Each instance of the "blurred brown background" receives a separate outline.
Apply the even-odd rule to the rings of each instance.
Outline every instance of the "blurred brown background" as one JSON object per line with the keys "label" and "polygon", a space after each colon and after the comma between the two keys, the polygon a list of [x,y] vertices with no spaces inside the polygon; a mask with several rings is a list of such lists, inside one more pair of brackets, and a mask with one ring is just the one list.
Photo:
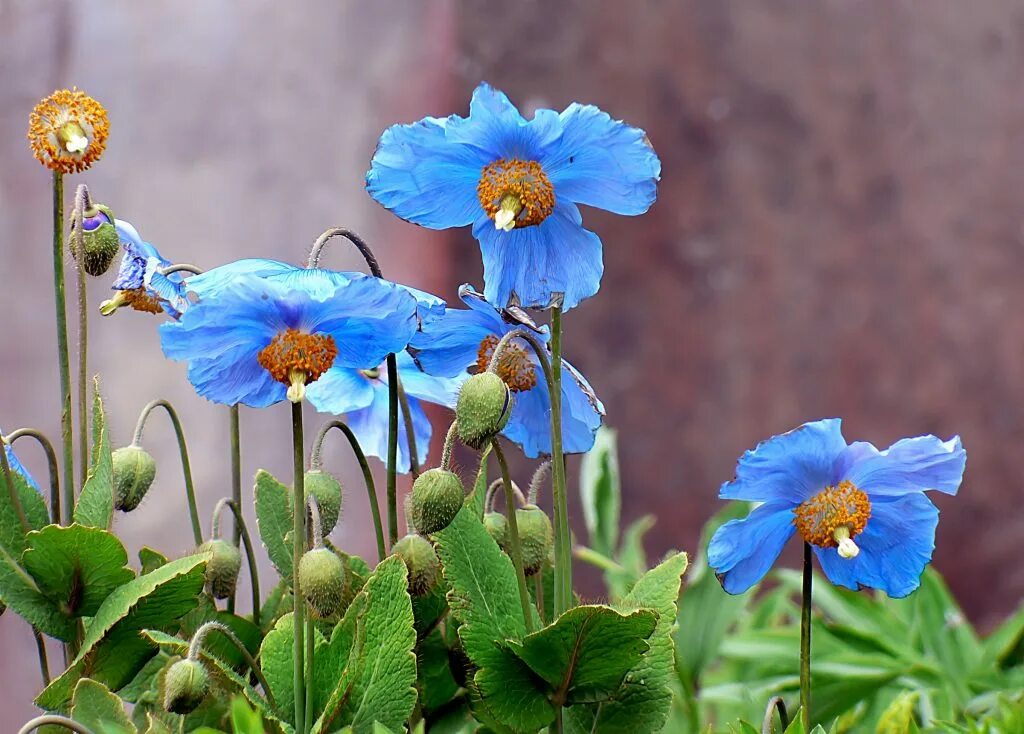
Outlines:
{"label": "blurred brown background", "polygon": [[[742,3],[717,0],[620,2],[277,2],[130,3],[0,0],[0,265],[4,313],[0,426],[35,425],[59,437],[50,278],[49,175],[30,156],[24,136],[29,111],[39,96],[75,83],[106,104],[112,121],[108,152],[91,173],[67,180],[68,197],[80,180],[172,259],[209,266],[247,255],[301,261],[315,236],[331,224],[352,227],[373,243],[388,276],[454,299],[459,282],[480,282],[479,252],[468,231],[432,233],[398,221],[365,196],[361,181],[379,132],[390,123],[465,111],[472,86],[486,78],[526,109],[589,101],[647,130],[664,163],[659,200],[647,217],[632,220],[587,210],[584,220],[604,239],[606,272],[600,295],[567,316],[566,353],[591,378],[621,436],[625,519],[657,513],[647,550],[694,549],[701,524],[718,505],[714,495],[743,449],[808,419],[840,414],[848,437],[884,445],[904,435],[961,433],[971,455],[961,497],[938,499],[943,512],[935,561],[972,617],[984,627],[1016,606],[1023,593],[1020,443],[1024,438],[1021,318],[1024,307],[1024,101],[1019,82],[1024,59],[1024,8],[1011,0]],[[123,313],[92,323],[92,370],[102,372],[115,444],[128,442],[140,406],[159,395],[178,404],[188,433],[204,513],[229,489],[225,410],[194,397],[181,367],[161,358],[154,317]],[[157,416],[145,435],[161,467],[153,496],[119,528],[132,554],[144,543],[179,554],[191,543],[170,429]],[[10,612],[0,619],[0,728],[10,732],[31,715],[30,699],[40,686],[28,627]],[[244,470],[289,471],[287,418],[277,409],[243,412]],[[351,479],[338,540],[350,549],[372,555],[364,495],[341,449],[328,458],[328,467]],[[358,268],[351,252],[337,245],[326,258],[333,267]],[[109,294],[105,279],[89,284],[91,309]],[[21,457],[42,477],[42,459],[26,444]]]}

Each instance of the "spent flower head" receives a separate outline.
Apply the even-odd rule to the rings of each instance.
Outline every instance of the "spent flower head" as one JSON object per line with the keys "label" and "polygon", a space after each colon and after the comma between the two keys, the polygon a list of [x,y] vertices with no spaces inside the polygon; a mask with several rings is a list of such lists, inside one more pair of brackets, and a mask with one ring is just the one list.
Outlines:
{"label": "spent flower head", "polygon": [[38,103],[30,114],[28,137],[34,157],[45,166],[53,171],[67,174],[85,171],[100,158],[105,149],[109,130],[109,124],[106,110],[99,102],[76,88],[58,90]]}

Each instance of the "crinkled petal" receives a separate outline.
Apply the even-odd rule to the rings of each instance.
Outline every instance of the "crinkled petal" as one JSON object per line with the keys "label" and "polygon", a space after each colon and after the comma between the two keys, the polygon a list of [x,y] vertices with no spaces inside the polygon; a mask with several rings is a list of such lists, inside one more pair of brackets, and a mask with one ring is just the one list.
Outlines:
{"label": "crinkled petal", "polygon": [[966,453],[958,435],[945,442],[933,435],[902,439],[883,451],[877,451],[873,447],[860,449],[857,459],[851,462],[845,477],[872,497],[895,496],[932,489],[952,495],[956,494],[961,483],[966,463]]}
{"label": "crinkled petal", "polygon": [[174,318],[179,318],[190,305],[187,294],[187,290],[179,273],[173,273],[169,276],[163,274],[161,270],[164,266],[158,258],[150,257],[146,262],[143,280],[143,288],[158,299],[166,312]]}
{"label": "crinkled petal", "polygon": [[785,544],[794,533],[792,506],[784,502],[770,502],[753,509],[746,518],[731,520],[719,528],[711,539],[708,549],[708,564],[715,570],[724,589],[731,594],[743,593],[761,580],[777,559]]}
{"label": "crinkled petal", "polygon": [[373,381],[356,369],[335,366],[330,369],[317,380],[306,387],[306,398],[318,411],[338,415],[365,408],[373,402],[374,396]]}
{"label": "crinkled petal", "polygon": [[448,309],[443,316],[424,325],[421,332],[413,336],[410,344],[417,360],[425,372],[441,377],[454,377],[466,372],[467,368],[475,364],[481,341],[494,334],[499,325],[493,316],[472,310],[458,309]]}
{"label": "crinkled petal", "polygon": [[626,215],[637,215],[646,212],[655,200],[661,167],[660,162],[642,130],[615,120],[595,106],[574,103],[561,113],[562,137],[540,162],[555,188],[556,197]]}
{"label": "crinkled petal", "polygon": [[229,285],[234,278],[240,275],[252,275],[262,277],[269,277],[287,274],[300,269],[296,266],[279,261],[262,258],[246,258],[213,268],[197,275],[187,278],[186,285],[187,290],[195,294],[198,299],[213,297]]}
{"label": "crinkled petal", "polygon": [[[387,461],[388,436],[388,410],[389,400],[387,386],[381,381],[375,387],[371,405],[363,409],[349,412],[346,416],[346,422],[356,436],[365,454]],[[409,397],[408,401],[416,440],[418,458],[421,466],[427,462],[428,453],[432,429],[421,404],[417,399]],[[404,420],[399,420],[398,425],[399,435],[397,465],[397,472],[406,473],[410,468],[407,433]]]}
{"label": "crinkled petal", "polygon": [[[479,151],[484,155],[484,164],[503,158],[540,161],[561,137],[562,123],[557,113],[548,109],[538,110],[532,120],[526,120],[509,100],[505,94],[482,82],[474,91],[470,104],[470,114],[467,119],[452,115],[445,123],[445,137],[450,144],[463,146]],[[476,171],[478,183],[480,171]]]}
{"label": "crinkled petal", "polygon": [[835,465],[847,447],[842,435],[840,419],[826,419],[805,424],[796,429],[763,441],[754,449],[746,452],[738,462],[735,479],[722,485],[719,498],[752,501],[787,501],[794,507],[836,481]]}
{"label": "crinkled petal", "polygon": [[124,253],[120,264],[118,273],[112,285],[113,290],[134,290],[143,287],[147,261],[151,258],[155,258],[162,266],[170,265],[169,261],[162,257],[153,245],[143,240],[133,225],[125,220],[115,219],[114,224]]}
{"label": "crinkled petal", "polygon": [[842,559],[835,548],[814,548],[825,573],[834,584],[855,590],[866,587],[883,591],[891,597],[900,598],[908,595],[918,587],[925,567],[931,560],[939,511],[922,492],[912,492],[895,498],[873,502],[870,517],[864,531],[853,538],[861,552],[853,559]]}
{"label": "crinkled petal", "polygon": [[196,359],[189,362],[187,373],[190,382],[200,396],[219,404],[232,405],[241,404],[254,408],[261,408],[278,403],[286,398],[286,387],[272,378],[268,372],[257,363],[258,350],[244,346],[209,359]]}
{"label": "crinkled petal", "polygon": [[582,227],[579,209],[569,201],[559,201],[551,215],[538,225],[512,229],[509,233],[496,229],[492,220],[484,215],[474,224],[473,233],[480,243],[484,265],[485,295],[488,301],[500,309],[515,304],[525,307],[547,308],[555,303],[559,294],[563,296],[562,308],[567,311],[598,291],[603,272],[602,245],[598,236]]}

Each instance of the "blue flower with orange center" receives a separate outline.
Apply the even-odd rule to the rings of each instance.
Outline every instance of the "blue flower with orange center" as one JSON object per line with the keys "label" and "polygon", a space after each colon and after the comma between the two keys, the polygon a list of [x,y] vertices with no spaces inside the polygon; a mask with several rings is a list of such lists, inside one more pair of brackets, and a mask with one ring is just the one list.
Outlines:
{"label": "blue flower with orange center", "polygon": [[[187,306],[182,290],[182,274],[165,275],[160,271],[171,264],[153,245],[142,239],[135,227],[127,221],[115,219],[114,224],[124,252],[119,269],[112,286],[116,293],[114,297],[102,303],[100,308],[102,315],[110,315],[123,305],[147,313],[165,312],[173,318],[178,318]],[[83,224],[86,231],[102,223],[84,219]],[[101,211],[98,216],[107,217]]]}
{"label": "blue flower with orange center", "polygon": [[917,589],[924,568],[931,560],[939,512],[925,494],[929,489],[956,495],[962,480],[967,456],[958,436],[944,441],[932,435],[903,439],[883,451],[866,442],[846,443],[839,418],[811,422],[763,442],[740,458],[735,479],[722,485],[720,498],[761,502],[745,519],[727,522],[714,534],[708,549],[708,560],[728,593],[741,594],[762,579],[778,557],[785,543],[797,532],[813,549],[827,577],[835,584],[855,590],[866,587],[880,590],[897,599]]}
{"label": "blue flower with orange center", "polygon": [[[487,369],[499,340],[507,333],[519,329],[532,333],[542,344],[548,341],[547,327],[538,327],[522,309],[496,309],[468,284],[460,287],[460,296],[469,309],[448,309],[444,315],[426,324],[410,343],[410,351],[426,374],[464,381],[471,375]],[[551,454],[550,395],[543,371],[531,346],[520,337],[515,337],[499,356],[496,372],[511,389],[514,409],[501,435],[521,446],[528,458]],[[562,403],[563,417],[563,448],[566,453],[582,453],[591,449],[604,415],[604,407],[585,378],[570,364],[563,360]],[[452,396],[449,406],[454,407],[457,396]]]}
{"label": "blue flower with orange center", "polygon": [[483,254],[486,299],[499,308],[514,305],[545,308],[557,304],[568,310],[598,291],[603,270],[601,240],[583,227],[578,205],[583,204],[626,215],[640,215],[655,201],[661,163],[641,130],[613,119],[595,106],[574,103],[560,113],[549,109],[538,110],[530,121],[524,118],[503,93],[481,83],[472,96],[469,117],[425,118],[413,124],[391,126],[381,137],[366,178],[367,190],[379,203],[409,222],[436,229],[472,225]]}

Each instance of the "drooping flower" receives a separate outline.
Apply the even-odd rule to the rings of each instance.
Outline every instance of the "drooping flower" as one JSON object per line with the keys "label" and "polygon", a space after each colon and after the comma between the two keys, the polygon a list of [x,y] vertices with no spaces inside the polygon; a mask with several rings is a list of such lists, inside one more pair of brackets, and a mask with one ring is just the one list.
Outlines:
{"label": "drooping flower", "polygon": [[[17,457],[12,447],[2,435],[2,431],[0,431],[0,441],[3,445],[10,470],[24,479],[27,484],[38,491],[39,487],[37,483]],[[0,467],[0,482],[6,481],[2,475],[2,467]]]}
{"label": "drooping flower", "polygon": [[264,407],[287,398],[295,402],[307,396],[315,406],[326,393],[319,379],[333,367],[365,369],[376,368],[388,353],[403,350],[418,326],[416,298],[394,284],[368,276],[351,276],[331,289],[308,283],[300,287],[250,275],[236,275],[215,293],[202,296],[189,306],[179,321],[161,324],[161,340],[166,357],[189,363],[188,377],[199,394],[214,402]]}
{"label": "drooping flower", "polygon": [[[497,310],[467,283],[460,288],[460,296],[469,309],[448,309],[443,316],[424,326],[422,332],[414,336],[409,349],[427,374],[464,380],[471,375],[487,369],[494,350],[503,335],[519,328],[531,332],[544,344],[548,338],[547,327],[539,327],[520,309]],[[520,338],[515,338],[498,359],[497,372],[513,392],[513,411],[501,434],[521,447],[529,458],[551,454],[550,395],[543,371],[530,345]],[[591,448],[604,414],[604,407],[584,377],[570,364],[563,360],[562,400],[563,448],[566,453],[583,453]]]}
{"label": "drooping flower", "polygon": [[796,533],[812,547],[827,577],[835,584],[855,590],[865,587],[880,590],[895,598],[906,596],[918,587],[921,575],[932,555],[939,511],[924,493],[929,489],[955,495],[961,483],[967,456],[957,435],[945,442],[932,435],[903,439],[882,451],[865,442],[846,443],[839,418],[809,423],[763,442],[740,458],[735,479],[722,485],[720,498],[761,502],[745,519],[728,521],[714,534],[708,549],[708,564],[715,569],[727,593],[742,593],[759,581],[775,562],[786,542]]}
{"label": "drooping flower", "polygon": [[149,313],[167,312],[172,318],[178,318],[188,305],[187,299],[182,289],[182,276],[179,272],[165,275],[160,270],[172,264],[163,257],[153,245],[143,240],[134,226],[125,220],[115,219],[114,224],[124,252],[118,273],[111,287],[116,291],[114,297],[100,304],[100,312],[104,315],[110,315],[124,305],[136,310]]}
{"label": "drooping flower", "polygon": [[76,88],[58,90],[38,103],[30,114],[28,137],[34,157],[42,164],[53,171],[67,174],[85,171],[100,158],[105,148],[109,125],[106,111],[100,103]]}
{"label": "drooping flower", "polygon": [[379,203],[410,222],[437,229],[472,225],[483,254],[486,299],[498,308],[514,305],[545,308],[560,303],[567,310],[598,291],[603,270],[601,242],[597,235],[583,228],[578,205],[583,204],[626,215],[644,214],[654,201],[661,163],[641,130],[622,123],[594,106],[573,103],[561,113],[541,108],[527,121],[504,94],[483,83],[473,92],[469,117],[425,118],[413,124],[392,126],[382,134],[366,178],[368,191]]}

